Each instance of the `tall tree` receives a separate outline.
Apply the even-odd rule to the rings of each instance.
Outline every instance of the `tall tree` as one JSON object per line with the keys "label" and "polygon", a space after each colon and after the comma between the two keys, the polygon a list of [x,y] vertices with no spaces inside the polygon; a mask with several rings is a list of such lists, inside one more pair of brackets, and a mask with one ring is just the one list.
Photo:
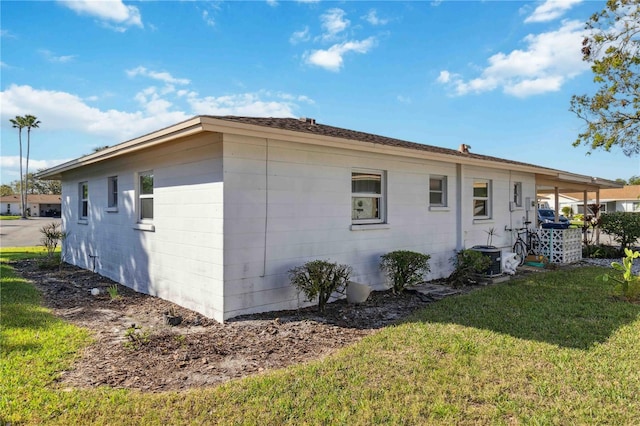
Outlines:
{"label": "tall tree", "polygon": [[10,119],[13,128],[17,128],[19,133],[19,151],[20,185],[20,197],[22,216],[24,218],[26,218],[26,210],[25,206],[26,202],[26,188],[23,181],[22,158],[22,141],[21,137],[22,133],[22,129],[26,126],[25,122],[24,117],[20,116],[16,116],[14,119]]}
{"label": "tall tree", "polygon": [[586,24],[587,35],[582,44],[583,60],[592,64],[591,68],[594,74],[594,81],[599,87],[594,96],[582,95],[573,95],[570,110],[585,121],[586,128],[572,145],[578,146],[583,144],[589,146],[589,150],[603,149],[608,151],[617,146],[628,156],[640,153],[640,0],[608,0],[605,8],[601,12],[593,14]]}
{"label": "tall tree", "polygon": [[[32,128],[38,128],[40,123],[37,117],[28,114],[23,117],[25,126],[27,129],[27,149],[25,171],[25,189],[29,189],[29,169],[30,147],[30,135]],[[26,212],[23,212],[23,217],[25,217]]]}

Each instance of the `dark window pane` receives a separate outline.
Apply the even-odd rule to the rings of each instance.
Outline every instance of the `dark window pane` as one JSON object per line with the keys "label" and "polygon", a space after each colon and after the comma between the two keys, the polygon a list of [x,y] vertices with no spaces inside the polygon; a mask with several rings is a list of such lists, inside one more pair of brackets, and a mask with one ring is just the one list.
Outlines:
{"label": "dark window pane", "polygon": [[443,183],[442,179],[430,179],[430,190],[435,191],[442,191],[443,189]]}
{"label": "dark window pane", "polygon": [[81,216],[83,217],[87,217],[88,215],[88,201],[83,201],[82,204],[82,212]]}
{"label": "dark window pane", "polygon": [[485,182],[476,182],[474,183],[473,196],[476,197],[488,197],[488,184]]}
{"label": "dark window pane", "polygon": [[140,193],[144,195],[148,195],[153,194],[154,184],[154,179],[153,174],[148,174],[150,175],[141,175],[140,178]]}
{"label": "dark window pane", "polygon": [[352,175],[352,193],[364,193],[381,194],[381,175],[377,174],[363,173],[358,173],[354,172]]}
{"label": "dark window pane", "polygon": [[153,219],[153,199],[151,198],[145,198],[140,200],[141,213],[140,218],[141,219]]}
{"label": "dark window pane", "polygon": [[430,204],[435,205],[443,205],[443,194],[439,192],[431,192],[430,195]]}
{"label": "dark window pane", "polygon": [[485,200],[474,200],[474,216],[486,216],[488,215],[487,210],[487,201]]}

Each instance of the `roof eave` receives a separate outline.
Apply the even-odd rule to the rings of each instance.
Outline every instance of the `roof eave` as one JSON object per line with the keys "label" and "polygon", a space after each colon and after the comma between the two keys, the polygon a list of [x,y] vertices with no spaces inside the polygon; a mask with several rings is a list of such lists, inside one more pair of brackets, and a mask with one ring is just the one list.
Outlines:
{"label": "roof eave", "polygon": [[198,133],[203,131],[201,121],[201,117],[198,116],[182,122],[139,137],[113,146],[79,158],[50,168],[36,174],[39,179],[52,180],[60,180],[63,173],[74,169],[144,149],[173,140]]}

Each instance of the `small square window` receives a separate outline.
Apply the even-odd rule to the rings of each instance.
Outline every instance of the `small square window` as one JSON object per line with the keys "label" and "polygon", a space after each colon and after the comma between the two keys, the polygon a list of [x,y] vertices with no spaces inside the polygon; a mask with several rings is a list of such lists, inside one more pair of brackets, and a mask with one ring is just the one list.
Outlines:
{"label": "small square window", "polygon": [[154,178],[153,171],[146,171],[138,174],[138,217],[140,221],[149,221],[153,219],[154,215]]}
{"label": "small square window", "polygon": [[118,176],[112,176],[108,178],[108,208],[116,208],[118,205]]}
{"label": "small square window", "polygon": [[429,183],[429,205],[437,207],[447,207],[447,176],[431,176]]}
{"label": "small square window", "polygon": [[88,182],[79,182],[79,217],[82,219],[86,219],[88,216],[88,201],[89,203],[88,196],[89,198],[88,191]]}
{"label": "small square window", "polygon": [[519,207],[519,208],[523,206],[522,187],[522,183],[520,182],[515,182],[513,185],[513,197],[512,201],[513,201],[515,207]]}
{"label": "small square window", "polygon": [[474,180],[473,187],[473,217],[479,219],[487,219],[491,217],[491,181],[487,180]]}
{"label": "small square window", "polygon": [[352,188],[352,223],[356,224],[379,223],[384,223],[385,219],[384,215],[385,209],[384,171],[354,171],[352,174],[351,184]]}

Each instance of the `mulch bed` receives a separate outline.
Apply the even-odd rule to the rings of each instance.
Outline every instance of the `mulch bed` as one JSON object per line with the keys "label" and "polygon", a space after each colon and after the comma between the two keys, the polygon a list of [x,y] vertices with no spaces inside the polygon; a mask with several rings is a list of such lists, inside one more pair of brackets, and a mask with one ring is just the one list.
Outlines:
{"label": "mulch bed", "polygon": [[[17,272],[34,283],[43,295],[44,304],[58,316],[71,323],[89,329],[94,337],[94,342],[86,348],[70,370],[62,372],[59,381],[63,387],[80,388],[106,386],[155,392],[216,385],[230,380],[319,359],[405,317],[432,301],[415,292],[405,292],[397,296],[390,292],[373,292],[365,303],[353,306],[342,300],[327,305],[325,313],[319,315],[315,307],[239,317],[222,324],[167,301],[139,293],[92,272],[68,265],[60,271],[41,270],[36,260],[11,263]],[[176,326],[165,325],[166,312],[182,317],[182,322]],[[119,297],[112,299],[106,290],[116,284]],[[99,295],[92,295],[91,289],[100,289]]]}

